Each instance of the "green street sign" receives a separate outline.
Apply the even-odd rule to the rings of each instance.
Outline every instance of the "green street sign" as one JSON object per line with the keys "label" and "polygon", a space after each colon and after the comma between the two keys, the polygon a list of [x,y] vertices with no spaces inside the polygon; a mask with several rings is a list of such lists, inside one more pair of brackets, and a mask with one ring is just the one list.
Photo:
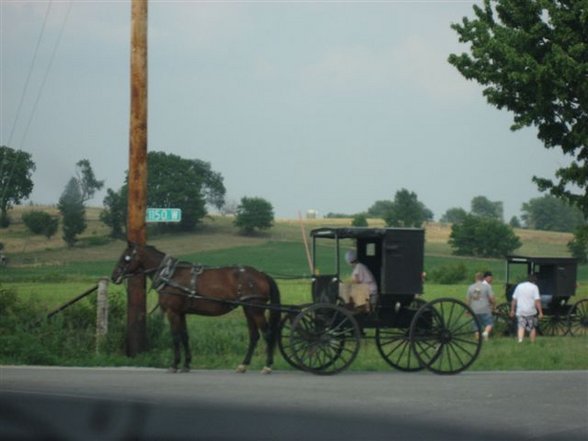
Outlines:
{"label": "green street sign", "polygon": [[181,222],[182,213],[181,209],[175,208],[147,208],[146,213],[146,222],[150,223],[159,222]]}

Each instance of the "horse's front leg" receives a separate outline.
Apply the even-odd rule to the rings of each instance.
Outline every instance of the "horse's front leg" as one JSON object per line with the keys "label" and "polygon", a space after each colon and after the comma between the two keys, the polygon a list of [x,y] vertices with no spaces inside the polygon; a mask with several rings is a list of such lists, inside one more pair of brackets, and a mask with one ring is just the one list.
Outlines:
{"label": "horse's front leg", "polygon": [[181,360],[181,350],[180,346],[182,338],[181,325],[181,319],[179,315],[168,311],[168,320],[170,324],[174,357],[171,365],[169,371],[173,373],[177,372],[179,364]]}

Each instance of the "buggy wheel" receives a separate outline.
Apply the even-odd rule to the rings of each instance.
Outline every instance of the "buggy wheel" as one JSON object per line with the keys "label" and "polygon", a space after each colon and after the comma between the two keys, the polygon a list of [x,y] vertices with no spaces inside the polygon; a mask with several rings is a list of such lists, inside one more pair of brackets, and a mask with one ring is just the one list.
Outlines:
{"label": "buggy wheel", "polygon": [[329,304],[315,304],[301,311],[294,319],[291,326],[290,347],[294,361],[299,367],[306,371],[322,375],[331,375],[340,372],[348,367],[354,360],[359,350],[360,342],[360,332],[359,325],[350,312],[340,307]]}
{"label": "buggy wheel", "polygon": [[407,328],[384,328],[378,327],[376,330],[376,345],[379,352],[383,359],[391,366],[396,369],[407,372],[412,372],[424,369],[424,367],[416,356],[411,347],[410,336],[410,330]]}
{"label": "buggy wheel", "polygon": [[568,318],[569,328],[570,334],[574,336],[584,336],[588,335],[588,299],[584,299],[575,303],[570,310],[567,317]]}
{"label": "buggy wheel", "polygon": [[[391,366],[396,369],[407,372],[412,372],[424,369],[424,367],[419,361],[411,348],[410,339],[410,328],[395,328],[383,326],[376,327],[376,345],[379,352],[383,359]],[[416,298],[408,305],[407,309],[413,314],[421,307],[427,303],[424,300]]]}
{"label": "buggy wheel", "polygon": [[449,298],[442,298],[431,301],[419,309],[412,320],[410,328],[411,347],[420,363],[431,371],[440,374],[456,374],[468,368],[478,357],[483,339],[475,337],[481,335],[481,327],[473,312],[465,303]]}
{"label": "buggy wheel", "polygon": [[296,362],[296,359],[294,355],[294,350],[291,343],[292,327],[292,323],[294,319],[295,315],[293,314],[285,314],[281,321],[280,328],[280,332],[278,341],[278,345],[280,352],[282,356],[289,365],[295,368],[300,370],[304,370],[304,368]]}
{"label": "buggy wheel", "polygon": [[543,318],[539,319],[538,327],[538,331],[541,335],[546,336],[561,336],[566,335],[569,331],[569,323],[568,316],[564,316],[564,314],[556,313],[552,315],[544,315]]}
{"label": "buggy wheel", "polygon": [[516,319],[510,317],[510,305],[507,303],[500,303],[496,308],[494,316],[494,331],[495,335],[505,336],[509,336],[516,335]]}

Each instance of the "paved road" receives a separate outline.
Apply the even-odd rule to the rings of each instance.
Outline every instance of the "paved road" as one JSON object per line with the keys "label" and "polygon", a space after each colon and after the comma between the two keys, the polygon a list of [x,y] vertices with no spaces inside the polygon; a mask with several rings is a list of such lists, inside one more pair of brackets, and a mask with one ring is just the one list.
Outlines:
{"label": "paved road", "polygon": [[0,367],[0,439],[116,440],[120,439],[269,440],[338,440],[501,440],[587,441],[588,437],[588,371],[530,372],[469,372],[447,377],[426,373],[409,374],[400,372],[370,373],[345,372],[334,377],[324,377],[298,372],[279,372],[266,376],[253,372],[242,375],[227,371],[195,371],[185,374],[170,374],[160,369],[15,367]]}

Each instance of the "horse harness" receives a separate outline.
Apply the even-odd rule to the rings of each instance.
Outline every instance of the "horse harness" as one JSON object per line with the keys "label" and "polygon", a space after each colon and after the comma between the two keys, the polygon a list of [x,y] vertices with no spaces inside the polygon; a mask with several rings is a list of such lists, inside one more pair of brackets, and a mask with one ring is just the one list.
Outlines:
{"label": "horse harness", "polygon": [[[179,289],[187,297],[191,299],[198,299],[209,300],[223,303],[232,304],[236,307],[253,299],[262,299],[262,296],[254,292],[254,285],[252,280],[243,280],[243,276],[246,275],[246,269],[242,266],[235,267],[239,276],[237,296],[237,300],[227,300],[203,295],[199,293],[197,287],[198,277],[208,270],[215,269],[204,265],[182,262],[172,256],[166,255],[152,277],[152,288],[156,290],[159,294],[170,294],[161,291],[167,286]],[[189,287],[174,280],[174,276],[177,270],[183,268],[190,268],[191,277]]]}

